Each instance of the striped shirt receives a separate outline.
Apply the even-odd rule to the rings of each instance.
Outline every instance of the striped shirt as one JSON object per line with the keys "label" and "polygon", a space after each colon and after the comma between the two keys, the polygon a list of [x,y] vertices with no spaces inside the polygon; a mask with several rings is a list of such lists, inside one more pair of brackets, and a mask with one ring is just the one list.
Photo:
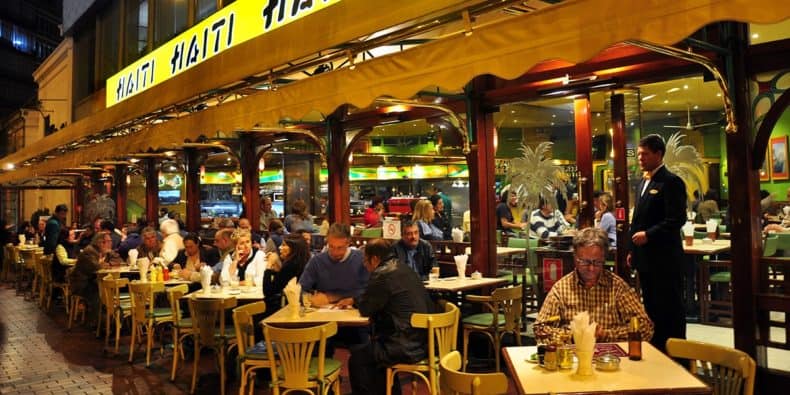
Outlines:
{"label": "striped shirt", "polygon": [[575,315],[586,310],[590,315],[590,323],[594,322],[603,328],[603,336],[596,340],[600,342],[626,341],[629,321],[635,316],[639,318],[642,340],[647,341],[651,339],[654,331],[654,327],[636,293],[625,281],[608,270],[603,269],[597,283],[589,289],[585,288],[575,270],[555,283],[546,298],[535,323],[540,324],[545,322],[549,317],[556,316],[561,317],[559,323],[548,323],[546,331],[552,335],[561,331],[567,331],[570,323]]}
{"label": "striped shirt", "polygon": [[570,224],[565,220],[563,215],[558,209],[546,216],[539,209],[532,211],[529,222],[530,224],[530,236],[533,238],[538,238],[543,239],[548,238],[551,232],[560,234],[570,227]]}

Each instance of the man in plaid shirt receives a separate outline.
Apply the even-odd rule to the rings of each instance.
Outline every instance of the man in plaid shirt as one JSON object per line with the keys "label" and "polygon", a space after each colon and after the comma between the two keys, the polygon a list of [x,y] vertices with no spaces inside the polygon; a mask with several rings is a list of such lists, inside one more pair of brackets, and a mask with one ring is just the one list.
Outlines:
{"label": "man in plaid shirt", "polygon": [[610,271],[603,268],[609,246],[608,235],[601,228],[587,228],[580,231],[573,239],[575,270],[561,278],[550,290],[538,315],[536,323],[539,333],[535,334],[540,337],[547,337],[562,332],[569,333],[568,325],[576,314],[585,311],[589,313],[591,322],[597,323],[596,338],[598,342],[627,341],[628,324],[632,317],[638,317],[643,340],[647,341],[652,338],[654,327],[635,291],[622,279]]}

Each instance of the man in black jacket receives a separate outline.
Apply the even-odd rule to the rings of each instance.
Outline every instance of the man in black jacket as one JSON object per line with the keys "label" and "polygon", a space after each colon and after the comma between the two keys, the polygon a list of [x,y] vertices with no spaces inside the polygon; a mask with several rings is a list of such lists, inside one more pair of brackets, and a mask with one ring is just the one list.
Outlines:
{"label": "man in black jacket", "polygon": [[645,172],[644,177],[636,191],[636,201],[630,230],[631,242],[627,260],[639,272],[643,298],[646,311],[655,325],[655,332],[651,342],[658,349],[665,350],[665,344],[668,337],[685,338],[686,333],[685,310],[683,298],[683,269],[684,255],[681,237],[681,228],[686,220],[686,190],[682,179],[668,170],[663,162],[666,147],[664,141],[659,135],[651,134],[641,139],[638,145],[637,155],[641,169]]}
{"label": "man in black jacket", "polygon": [[386,367],[398,363],[415,363],[427,357],[427,335],[424,329],[413,329],[410,322],[412,313],[435,313],[437,309],[424,287],[420,278],[413,270],[392,257],[389,243],[383,239],[376,239],[367,243],[365,250],[364,265],[371,274],[366,290],[354,301],[362,316],[370,317],[373,333],[371,342],[351,348],[351,356],[349,360],[349,371],[353,394],[382,394],[386,392]]}
{"label": "man in black jacket", "polygon": [[412,268],[418,274],[422,280],[428,279],[428,275],[433,267],[437,265],[436,259],[431,244],[427,241],[420,239],[419,230],[419,226],[415,223],[409,220],[405,220],[401,222],[401,230],[402,238],[392,246],[392,252],[400,263]]}

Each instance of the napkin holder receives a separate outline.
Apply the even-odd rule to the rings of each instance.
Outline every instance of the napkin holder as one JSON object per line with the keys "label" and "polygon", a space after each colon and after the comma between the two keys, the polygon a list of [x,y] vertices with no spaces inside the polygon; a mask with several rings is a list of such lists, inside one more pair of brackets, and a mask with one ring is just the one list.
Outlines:
{"label": "napkin holder", "polygon": [[300,308],[301,286],[296,280],[296,278],[292,278],[286,286],[283,292],[285,295],[287,301],[288,315],[292,318],[298,318],[300,314]]}
{"label": "napkin holder", "polygon": [[129,264],[130,266],[134,266],[136,265],[139,252],[137,249],[132,249],[128,251],[128,258]]}
{"label": "napkin holder", "polygon": [[593,363],[594,349],[596,341],[595,333],[597,327],[597,323],[589,323],[589,314],[586,312],[582,312],[573,317],[571,324],[571,331],[576,347],[576,354],[578,361],[576,375],[581,376],[589,376],[593,375]]}
{"label": "napkin holder", "polygon": [[213,271],[210,266],[204,265],[200,271],[200,280],[203,292],[207,294],[211,292],[211,280],[213,275]]}
{"label": "napkin holder", "polygon": [[141,282],[145,282],[149,281],[147,276],[150,264],[150,260],[149,259],[144,257],[145,258],[140,258],[138,261],[139,266],[140,278]]}
{"label": "napkin holder", "polygon": [[693,245],[694,231],[694,226],[692,222],[691,221],[687,221],[685,225],[682,228],[686,245],[689,246]]}
{"label": "napkin holder", "polygon": [[465,278],[467,262],[468,262],[468,255],[455,255],[454,258],[456,266],[458,278],[460,280],[464,280]]}

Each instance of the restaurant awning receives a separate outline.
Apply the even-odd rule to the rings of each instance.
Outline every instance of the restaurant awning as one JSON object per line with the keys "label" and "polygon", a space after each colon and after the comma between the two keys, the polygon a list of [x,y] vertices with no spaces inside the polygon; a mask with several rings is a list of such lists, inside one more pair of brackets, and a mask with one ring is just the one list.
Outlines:
{"label": "restaurant awning", "polygon": [[193,141],[202,135],[213,136],[219,131],[249,130],[256,126],[274,126],[285,118],[298,119],[312,110],[328,114],[344,103],[365,108],[381,95],[407,99],[429,85],[451,90],[460,89],[475,76],[490,74],[505,79],[513,79],[525,73],[539,62],[556,59],[577,63],[589,59],[607,47],[628,40],[641,40],[657,44],[670,45],[678,42],[709,23],[726,20],[761,23],[777,23],[790,17],[790,9],[780,0],[697,0],[624,2],[617,0],[581,0],[565,2],[543,10],[475,28],[472,34],[459,33],[401,52],[373,59],[357,65],[354,69],[344,68],[292,83],[274,91],[262,91],[228,103],[149,127],[119,141],[113,140],[71,152],[60,157],[0,175],[0,182],[43,174],[97,160],[122,156],[128,153],[160,148],[170,148],[186,139]]}

